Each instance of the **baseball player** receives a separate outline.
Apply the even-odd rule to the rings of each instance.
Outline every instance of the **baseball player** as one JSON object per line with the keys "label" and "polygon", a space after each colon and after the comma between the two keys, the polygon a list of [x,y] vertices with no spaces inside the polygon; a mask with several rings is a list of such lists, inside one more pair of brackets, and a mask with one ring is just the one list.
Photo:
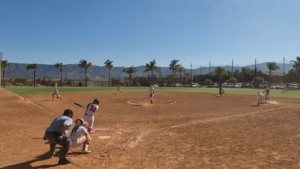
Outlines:
{"label": "baseball player", "polygon": [[154,104],[153,101],[154,91],[154,89],[151,84],[149,91],[148,89],[148,93],[150,102],[150,104]]}
{"label": "baseball player", "polygon": [[52,94],[52,100],[53,102],[55,96],[58,100],[59,97],[62,101],[62,98],[59,94],[59,92],[56,88]]}
{"label": "baseball player", "polygon": [[257,95],[258,93],[258,105],[256,106],[259,106],[259,104],[266,104],[265,96],[261,93],[258,92]]}
{"label": "baseball player", "polygon": [[270,91],[268,87],[267,87],[263,93],[267,93],[265,95],[266,102],[268,99],[270,102],[269,95]]}
{"label": "baseball player", "polygon": [[225,90],[222,86],[221,89],[220,95],[222,96],[224,94],[226,96],[227,96],[225,92]]}
{"label": "baseball player", "polygon": [[83,117],[84,120],[87,121],[88,125],[87,127],[88,129],[88,133],[91,134],[92,129],[94,121],[94,113],[98,111],[99,100],[98,99],[94,99],[93,103],[89,103],[87,106],[86,112],[85,113]]}
{"label": "baseball player", "polygon": [[121,89],[121,85],[119,85],[117,91],[114,93],[120,92],[120,94],[122,94]]}
{"label": "baseball player", "polygon": [[88,150],[88,147],[90,143],[91,139],[91,138],[88,132],[84,126],[83,127],[84,122],[83,119],[77,119],[75,122],[75,126],[74,126],[70,135],[68,138],[72,141],[72,145],[71,148],[75,148],[81,146],[79,145],[83,145],[82,153],[88,153],[92,152]]}

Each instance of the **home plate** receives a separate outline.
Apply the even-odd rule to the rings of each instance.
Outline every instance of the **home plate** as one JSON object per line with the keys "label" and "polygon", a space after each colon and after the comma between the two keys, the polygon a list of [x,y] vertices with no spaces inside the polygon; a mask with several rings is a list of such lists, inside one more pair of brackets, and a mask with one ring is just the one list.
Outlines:
{"label": "home plate", "polygon": [[111,137],[112,136],[100,136],[97,138],[102,139],[107,139]]}

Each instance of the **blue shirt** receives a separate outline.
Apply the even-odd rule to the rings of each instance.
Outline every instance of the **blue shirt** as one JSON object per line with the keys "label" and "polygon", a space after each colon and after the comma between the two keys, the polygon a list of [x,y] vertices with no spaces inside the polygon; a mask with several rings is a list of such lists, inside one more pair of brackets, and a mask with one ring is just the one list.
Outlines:
{"label": "blue shirt", "polygon": [[64,134],[66,135],[68,132],[72,124],[72,119],[70,117],[66,116],[60,116],[56,118],[55,118],[48,128],[47,129],[46,131],[49,132],[56,132],[60,133],[61,127],[63,125],[67,126],[66,127]]}

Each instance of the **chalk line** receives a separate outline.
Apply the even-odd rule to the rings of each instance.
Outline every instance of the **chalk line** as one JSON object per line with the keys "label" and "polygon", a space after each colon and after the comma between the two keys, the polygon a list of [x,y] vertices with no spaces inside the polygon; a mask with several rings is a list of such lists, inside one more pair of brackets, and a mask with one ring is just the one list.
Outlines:
{"label": "chalk line", "polygon": [[[55,115],[55,114],[48,110],[47,110],[40,106],[30,101],[29,103],[30,103],[40,108],[41,109],[42,109],[50,113],[51,114]],[[7,90],[3,88],[2,87],[3,90],[12,94],[23,100],[26,100],[24,98],[18,95]]]}
{"label": "chalk line", "polygon": [[170,128],[175,128],[189,125],[193,124],[202,123],[212,122],[222,120],[231,118],[236,117],[246,116],[250,114],[254,114],[266,111],[268,111],[280,109],[294,106],[299,106],[299,104],[295,104],[295,105],[284,106],[275,108],[268,109],[255,111],[242,114],[233,115],[229,116],[225,116],[216,118],[201,120],[195,120],[185,123],[177,125],[170,126]]}

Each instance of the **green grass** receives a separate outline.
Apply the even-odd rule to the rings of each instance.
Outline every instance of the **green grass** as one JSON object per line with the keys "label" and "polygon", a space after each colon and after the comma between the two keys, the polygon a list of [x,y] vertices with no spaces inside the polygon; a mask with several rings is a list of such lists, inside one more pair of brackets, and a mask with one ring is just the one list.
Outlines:
{"label": "green grass", "polygon": [[[118,87],[59,87],[58,89],[60,93],[68,93],[89,92],[115,92],[117,88]],[[35,88],[31,87],[25,88],[21,87],[23,88],[5,88],[8,90],[18,95],[24,96],[25,95],[47,94],[52,93],[54,89],[55,88],[49,87],[39,87]],[[214,93],[218,93],[218,88],[202,88],[180,87],[157,87],[156,86],[155,91],[174,92],[193,92]],[[271,94],[270,92],[271,97],[278,97],[293,98],[300,99],[300,91],[288,91],[287,93],[283,93],[283,90],[272,90],[271,88]],[[241,88],[237,89],[231,88],[227,88],[226,91],[227,94],[233,94],[252,95],[256,95],[258,91],[263,92],[263,89],[247,89]],[[123,86],[122,91],[141,91],[146,92],[148,91],[148,87],[124,87]]]}

